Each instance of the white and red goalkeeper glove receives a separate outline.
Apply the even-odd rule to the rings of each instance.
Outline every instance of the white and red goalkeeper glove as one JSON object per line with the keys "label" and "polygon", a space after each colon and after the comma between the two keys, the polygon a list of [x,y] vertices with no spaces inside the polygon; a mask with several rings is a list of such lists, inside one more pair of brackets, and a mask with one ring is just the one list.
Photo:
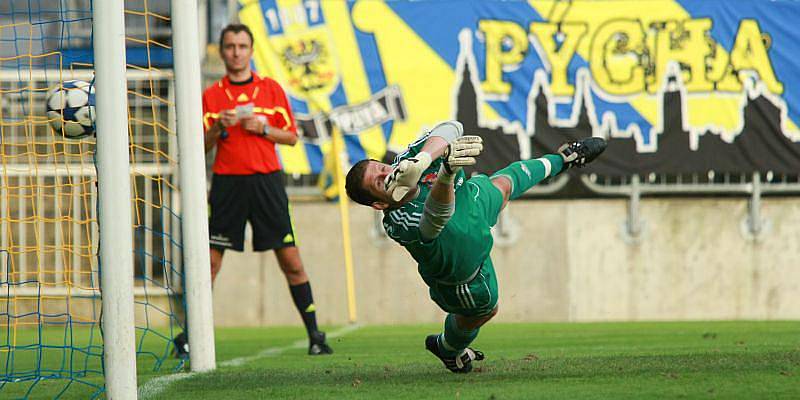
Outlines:
{"label": "white and red goalkeeper glove", "polygon": [[454,176],[462,167],[476,164],[476,157],[479,156],[483,149],[482,140],[481,136],[468,136],[461,136],[449,144],[442,157],[444,161],[439,173],[439,179],[447,183],[451,183]]}
{"label": "white and red goalkeeper glove", "polygon": [[394,201],[401,201],[411,189],[416,187],[423,173],[430,165],[432,161],[430,154],[426,152],[421,152],[413,157],[400,161],[390,174],[386,176],[385,185],[386,190]]}

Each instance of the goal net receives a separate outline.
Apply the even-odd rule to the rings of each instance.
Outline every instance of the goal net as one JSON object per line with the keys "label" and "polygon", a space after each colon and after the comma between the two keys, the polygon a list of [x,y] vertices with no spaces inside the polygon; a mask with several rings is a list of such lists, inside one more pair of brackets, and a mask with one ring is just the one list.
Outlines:
{"label": "goal net", "polygon": [[[69,117],[64,113],[56,118],[46,112],[47,94],[70,80],[93,82],[92,15],[90,0],[8,0],[0,2],[0,221],[0,398],[100,397],[104,390],[99,276],[104,272],[98,258],[99,236],[94,136],[72,139],[53,128],[55,120]],[[185,307],[182,298],[181,244],[177,176],[177,141],[175,133],[169,1],[126,0],[125,7],[129,115],[127,132],[112,133],[130,136],[130,174],[133,214],[134,267],[137,362],[139,371],[170,371],[181,367],[181,362],[171,357],[173,337],[183,329]]]}

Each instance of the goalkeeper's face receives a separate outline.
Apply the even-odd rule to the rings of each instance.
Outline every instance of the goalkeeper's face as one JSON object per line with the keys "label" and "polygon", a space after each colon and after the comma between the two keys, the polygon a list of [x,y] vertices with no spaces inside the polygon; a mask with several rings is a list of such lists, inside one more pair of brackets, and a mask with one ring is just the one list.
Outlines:
{"label": "goalkeeper's face", "polygon": [[416,196],[416,191],[412,190],[401,200],[398,202],[393,201],[385,186],[386,179],[392,172],[392,166],[375,161],[370,161],[365,170],[363,183],[364,187],[376,200],[372,205],[373,208],[380,210],[399,207],[411,200]]}

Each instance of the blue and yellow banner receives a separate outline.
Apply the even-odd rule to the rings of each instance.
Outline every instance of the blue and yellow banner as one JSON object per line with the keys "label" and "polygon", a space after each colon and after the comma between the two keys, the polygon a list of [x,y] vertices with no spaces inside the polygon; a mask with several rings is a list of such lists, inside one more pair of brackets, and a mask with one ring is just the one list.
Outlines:
{"label": "blue and yellow banner", "polygon": [[467,132],[481,135],[488,144],[479,169],[488,173],[510,161],[554,149],[563,140],[586,135],[609,137],[612,161],[597,165],[602,173],[741,171],[800,171],[800,31],[793,28],[800,19],[800,2],[781,0],[648,0],[567,1],[545,0],[514,1],[296,0],[241,1],[240,18],[255,33],[255,69],[283,83],[303,132],[304,145],[279,149],[284,167],[288,173],[320,173],[334,129],[343,132],[350,163],[367,157],[380,159],[412,142],[422,130],[444,119],[461,119]]}

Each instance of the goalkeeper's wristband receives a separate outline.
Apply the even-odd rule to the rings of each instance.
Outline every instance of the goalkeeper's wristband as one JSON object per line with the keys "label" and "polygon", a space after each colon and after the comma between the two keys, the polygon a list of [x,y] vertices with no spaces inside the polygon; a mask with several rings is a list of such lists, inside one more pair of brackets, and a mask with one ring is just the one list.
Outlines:
{"label": "goalkeeper's wristband", "polygon": [[443,184],[448,185],[452,185],[455,177],[458,170],[453,171],[448,168],[446,163],[442,163],[438,175],[437,181]]}
{"label": "goalkeeper's wristband", "polygon": [[446,160],[442,164],[442,170],[448,174],[451,175],[455,175],[455,174],[457,171],[457,169],[453,169]]}

